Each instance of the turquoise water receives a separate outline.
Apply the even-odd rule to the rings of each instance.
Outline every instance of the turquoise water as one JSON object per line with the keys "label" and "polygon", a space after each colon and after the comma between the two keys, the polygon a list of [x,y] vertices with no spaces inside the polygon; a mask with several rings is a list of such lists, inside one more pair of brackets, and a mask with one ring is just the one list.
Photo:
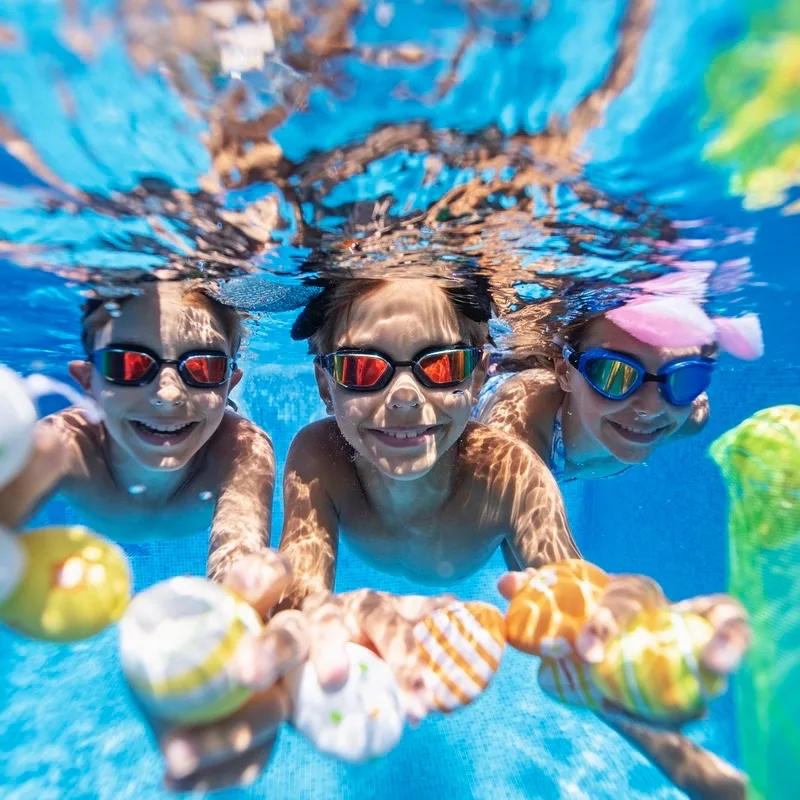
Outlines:
{"label": "turquoise water", "polygon": [[[710,391],[712,420],[701,436],[660,452],[646,465],[610,481],[589,482],[564,490],[571,523],[583,555],[612,571],[637,571],[654,576],[673,599],[725,589],[725,499],[721,479],[705,451],[715,437],[761,407],[800,400],[800,360],[793,344],[796,335],[798,224],[775,209],[747,213],[727,190],[729,173],[702,162],[703,75],[714,56],[745,34],[750,9],[743,3],[673,1],[657,3],[631,79],[583,142],[584,177],[599,192],[623,205],[647,201],[665,218],[707,220],[694,235],[718,240],[687,255],[696,260],[749,258],[752,275],[741,288],[712,298],[720,311],[759,310],[764,328],[766,357],[750,364],[724,357]],[[0,1],[0,23],[23,33],[15,45],[0,48],[0,115],[39,156],[46,170],[23,156],[7,134],[0,155],[0,238],[8,260],[0,261],[0,361],[26,373],[36,368],[66,380],[66,361],[80,354],[77,301],[88,269],[103,270],[103,281],[125,269],[175,266],[174,253],[153,220],[162,220],[184,244],[196,236],[196,221],[172,217],[155,190],[146,209],[129,199],[146,175],[195,193],[212,160],[202,140],[207,103],[192,117],[157,72],[136,72],[114,35],[84,64],[56,26],[60,3]],[[460,63],[460,81],[436,102],[408,99],[391,91],[402,79],[409,94],[424,96],[458,47],[465,17],[461,4],[446,2],[369,3],[357,29],[358,41],[374,45],[416,38],[435,45],[438,55],[420,68],[380,70],[356,61],[344,61],[344,93],[313,87],[306,111],[289,116],[274,135],[287,157],[298,163],[312,152],[359,141],[378,125],[419,120],[468,135],[495,125],[502,135],[540,132],[552,117],[564,119],[609,68],[625,3],[609,0],[592,4],[553,0],[549,12],[531,24],[481,7],[477,39]],[[534,660],[509,651],[499,675],[480,701],[453,716],[428,719],[386,759],[354,769],[319,756],[287,726],[280,734],[269,768],[253,786],[219,794],[230,798],[610,798],[683,798],[646,760],[590,715],[561,708],[540,693],[534,679]],[[0,797],[9,800],[165,798],[157,750],[129,705],[116,658],[114,629],[88,642],[66,647],[34,644],[0,631]],[[576,187],[565,180],[542,202],[555,224],[518,246],[524,255],[553,257],[547,292],[614,289],[651,260],[658,247],[615,236],[638,223],[637,213],[575,207]],[[292,311],[262,314],[243,355],[245,378],[234,394],[242,412],[271,433],[281,463],[294,432],[323,413],[304,346],[289,342]],[[356,206],[387,197],[408,212],[426,208],[474,174],[473,166],[456,163],[426,183],[423,157],[399,145],[303,208],[305,223],[329,235]],[[252,262],[272,281],[292,285],[310,243],[293,240],[300,222],[289,212],[285,189],[256,177],[220,194],[222,207],[236,211],[262,197],[275,196],[286,222],[266,252],[205,243],[192,258],[218,271]],[[204,574],[207,536],[128,547],[138,591],[176,573]],[[708,719],[689,727],[690,738],[735,764],[739,763],[730,694],[713,703]],[[425,592],[415,585],[368,569],[343,547],[337,574],[337,590],[371,586],[397,592]],[[503,565],[498,552],[478,574],[453,588],[461,597],[503,604],[494,587]],[[541,296],[532,268],[513,269],[506,282],[518,292],[510,311]],[[78,520],[73,511],[56,500],[33,522]],[[719,244],[720,230],[756,230],[754,244]],[[594,235],[594,250],[580,250],[580,265],[569,260],[570,246],[588,232]],[[511,46],[485,33],[491,27],[520,35]],[[112,6],[105,2],[82,5],[85,20]],[[388,29],[378,21],[389,4],[395,11]]]}

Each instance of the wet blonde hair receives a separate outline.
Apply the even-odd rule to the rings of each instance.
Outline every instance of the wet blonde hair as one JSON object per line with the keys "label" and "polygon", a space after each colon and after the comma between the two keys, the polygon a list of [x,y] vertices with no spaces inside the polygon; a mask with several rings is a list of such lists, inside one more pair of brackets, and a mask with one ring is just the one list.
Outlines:
{"label": "wet blonde hair", "polygon": [[[222,302],[215,295],[213,287],[194,281],[186,282],[182,297],[183,302],[189,306],[204,308],[210,312],[222,327],[223,334],[230,345],[230,355],[235,358],[241,346],[245,334],[244,315],[232,306]],[[136,295],[132,293],[112,300],[93,298],[85,303],[82,310],[81,329],[81,339],[85,353],[91,356],[97,334],[112,318],[112,311],[114,307],[120,308]]]}

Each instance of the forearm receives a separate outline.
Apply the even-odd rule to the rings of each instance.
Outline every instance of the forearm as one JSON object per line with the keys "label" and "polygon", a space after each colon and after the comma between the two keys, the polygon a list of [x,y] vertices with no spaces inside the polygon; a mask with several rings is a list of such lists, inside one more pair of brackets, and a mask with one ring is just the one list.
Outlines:
{"label": "forearm", "polygon": [[293,567],[293,579],[280,604],[280,609],[300,608],[305,598],[314,594],[333,591],[335,579],[336,548],[327,537],[306,534],[302,535],[283,536],[279,551],[287,557]]}
{"label": "forearm", "polygon": [[743,774],[712,753],[700,747],[684,736],[675,732],[656,731],[643,725],[630,722],[612,721],[602,716],[601,718],[651,761],[675,786],[683,791],[693,800],[744,800],[746,793],[746,782]]}
{"label": "forearm", "polygon": [[269,545],[269,521],[262,518],[243,517],[233,518],[232,514],[221,514],[217,512],[211,534],[207,564],[207,577],[214,582],[223,582],[232,566],[242,557],[259,552]]}
{"label": "forearm", "polygon": [[695,399],[692,405],[692,412],[683,425],[674,433],[674,438],[686,438],[696,435],[702,431],[707,424],[710,414],[710,408],[709,399],[707,393],[703,393]]}

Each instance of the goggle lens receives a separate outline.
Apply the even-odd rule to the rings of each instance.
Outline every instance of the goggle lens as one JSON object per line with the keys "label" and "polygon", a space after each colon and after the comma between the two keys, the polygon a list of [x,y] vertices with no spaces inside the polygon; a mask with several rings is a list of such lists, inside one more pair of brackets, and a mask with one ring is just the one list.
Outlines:
{"label": "goggle lens", "polygon": [[585,368],[585,376],[594,388],[610,396],[622,398],[629,392],[636,383],[639,377],[639,372],[632,366],[616,359],[599,357],[588,359]]}
{"label": "goggle lens", "polygon": [[681,367],[669,374],[667,381],[667,387],[670,395],[669,400],[675,405],[687,405],[693,402],[701,393],[707,389],[711,381],[712,371],[706,366],[698,364],[690,364]]}
{"label": "goggle lens", "polygon": [[229,358],[219,355],[196,355],[185,359],[182,363],[182,368],[186,374],[196,385],[208,387],[221,385],[227,378]]}
{"label": "goggle lens", "polygon": [[463,382],[475,369],[479,356],[479,351],[471,349],[445,351],[431,354],[420,359],[418,363],[418,368],[432,385],[453,385]]}
{"label": "goggle lens", "polygon": [[152,357],[144,353],[132,351],[105,350],[97,353],[96,364],[97,368],[101,375],[107,379],[116,383],[127,384],[134,384],[143,381],[146,377],[157,365]]}
{"label": "goggle lens", "polygon": [[387,362],[378,356],[365,354],[340,354],[333,354],[332,361],[332,368],[334,380],[342,386],[351,388],[366,389],[376,387],[391,367]]}

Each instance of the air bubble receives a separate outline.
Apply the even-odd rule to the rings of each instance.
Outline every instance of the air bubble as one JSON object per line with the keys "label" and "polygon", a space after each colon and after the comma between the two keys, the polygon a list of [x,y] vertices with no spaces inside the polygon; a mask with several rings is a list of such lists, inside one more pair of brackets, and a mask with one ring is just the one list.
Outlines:
{"label": "air bubble", "polygon": [[142,484],[132,485],[132,486],[128,487],[129,494],[134,495],[138,495],[143,493],[146,491],[146,487]]}
{"label": "air bubble", "polygon": [[116,318],[120,317],[122,312],[118,303],[114,301],[107,301],[104,305],[104,307],[112,318]]}
{"label": "air bubble", "polygon": [[202,491],[199,495],[200,500],[204,501],[208,501],[212,499],[213,499],[213,493],[209,491]]}

